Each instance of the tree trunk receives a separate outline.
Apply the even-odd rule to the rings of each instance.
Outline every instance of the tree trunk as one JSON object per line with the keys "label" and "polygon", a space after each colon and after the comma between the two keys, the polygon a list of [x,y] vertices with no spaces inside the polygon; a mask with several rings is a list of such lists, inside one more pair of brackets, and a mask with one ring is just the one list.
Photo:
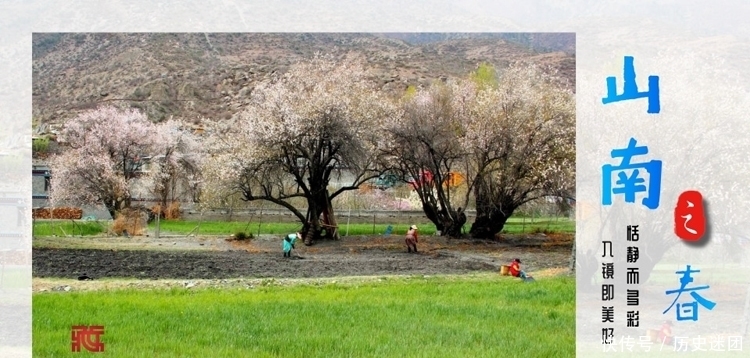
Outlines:
{"label": "tree trunk", "polygon": [[[467,220],[466,216],[461,207],[454,211],[448,202],[443,203],[440,198],[436,198],[431,191],[424,191],[418,192],[420,200],[422,203],[422,208],[425,215],[435,226],[442,236],[452,237],[454,238],[463,236],[462,229]],[[441,209],[443,207],[448,209]]]}
{"label": "tree trunk", "polygon": [[326,190],[319,191],[307,200],[308,204],[307,223],[303,226],[304,244],[308,246],[314,244],[315,241],[321,237],[322,226],[321,225],[321,215],[328,209],[326,203],[328,203],[327,192]]}
{"label": "tree trunk", "polygon": [[518,207],[512,196],[502,193],[497,192],[498,189],[493,187],[492,183],[480,177],[474,189],[476,201],[476,217],[469,232],[473,238],[488,239],[494,239],[496,234],[501,232],[508,219]]}
{"label": "tree trunk", "polygon": [[463,236],[462,229],[464,224],[466,223],[467,219],[465,214],[461,207],[459,209],[450,213],[443,218],[443,224],[442,235],[451,238],[457,238]]}
{"label": "tree trunk", "polygon": [[594,275],[598,272],[600,266],[598,261],[596,257],[597,251],[589,250],[583,254],[581,258],[576,258],[575,262],[576,266],[575,270],[577,279],[581,281],[588,286],[593,285],[593,281]]}
{"label": "tree trunk", "polygon": [[111,216],[113,220],[117,218],[116,217],[117,210],[114,209],[114,207],[112,207],[109,205],[107,205],[107,210]]}
{"label": "tree trunk", "polygon": [[[438,210],[435,206],[430,203],[428,203],[423,199],[419,198],[423,201],[423,211],[428,219],[435,225],[437,231],[443,233],[445,232],[444,221],[445,220],[441,220]],[[445,234],[440,234],[443,235]]]}
{"label": "tree trunk", "polygon": [[303,226],[304,244],[308,246],[312,245],[319,236],[321,231],[320,226],[320,212],[318,207],[314,200],[308,200],[308,210],[307,217],[308,221]]}
{"label": "tree trunk", "polygon": [[166,210],[168,205],[168,193],[165,191],[161,196],[160,200],[159,209],[160,209],[158,213],[157,213],[161,218],[161,216],[166,214]]}
{"label": "tree trunk", "polygon": [[488,239],[494,239],[495,235],[502,230],[510,215],[509,215],[498,209],[493,209],[486,211],[481,211],[477,208],[477,216],[470,229],[470,233],[473,238]]}
{"label": "tree trunk", "polygon": [[158,240],[160,237],[160,215],[157,215],[156,220],[155,237]]}
{"label": "tree trunk", "polygon": [[126,199],[116,198],[118,199],[106,200],[104,204],[107,210],[111,216],[113,220],[117,218],[117,213],[122,210],[130,207],[130,198]]}
{"label": "tree trunk", "polygon": [[[655,267],[659,263],[663,257],[677,241],[675,240],[673,244],[666,241],[639,241],[641,253],[638,263],[640,276],[639,278],[640,282],[647,282]],[[625,265],[624,258],[621,254],[620,256],[624,263],[617,263],[614,265]]]}
{"label": "tree trunk", "polygon": [[335,214],[332,205],[328,191],[326,191],[326,205],[323,211],[323,220],[326,227],[327,237],[334,240],[338,240],[340,238],[338,230],[338,226],[335,218]]}

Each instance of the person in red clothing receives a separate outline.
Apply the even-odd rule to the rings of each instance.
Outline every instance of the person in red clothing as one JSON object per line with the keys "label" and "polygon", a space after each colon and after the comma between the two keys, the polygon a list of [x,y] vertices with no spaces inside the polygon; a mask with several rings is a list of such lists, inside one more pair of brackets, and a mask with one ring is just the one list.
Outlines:
{"label": "person in red clothing", "polygon": [[413,248],[413,252],[417,254],[417,249],[416,245],[418,242],[418,234],[417,232],[418,230],[416,225],[412,225],[408,231],[406,235],[405,241],[406,243],[408,252],[411,253]]}
{"label": "person in red clothing", "polygon": [[672,321],[668,320],[663,323],[659,332],[658,338],[658,342],[660,342],[667,345],[672,345],[674,342],[672,331]]}
{"label": "person in red clothing", "polygon": [[524,271],[522,271],[520,267],[521,261],[519,258],[515,258],[510,265],[509,270],[511,276],[518,277],[525,281],[531,277],[527,275]]}

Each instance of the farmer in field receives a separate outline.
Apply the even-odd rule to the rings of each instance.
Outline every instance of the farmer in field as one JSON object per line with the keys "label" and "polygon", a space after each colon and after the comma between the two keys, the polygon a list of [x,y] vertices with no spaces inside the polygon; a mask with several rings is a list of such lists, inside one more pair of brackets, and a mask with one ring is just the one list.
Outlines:
{"label": "farmer in field", "polygon": [[523,270],[522,272],[520,265],[521,265],[521,261],[519,258],[515,258],[509,266],[509,273],[514,277],[518,277],[522,279],[524,281],[532,281],[533,279],[532,277],[527,275]]}
{"label": "farmer in field", "polygon": [[297,233],[293,233],[288,235],[284,238],[282,248],[283,246],[284,257],[288,257],[291,258],[291,250],[295,248],[294,247],[296,240],[301,238],[302,236],[298,231]]}
{"label": "farmer in field", "polygon": [[407,231],[405,240],[407,247],[408,252],[411,253],[413,248],[413,253],[417,253],[417,248],[416,244],[418,243],[418,229],[416,225],[411,225],[410,229]]}

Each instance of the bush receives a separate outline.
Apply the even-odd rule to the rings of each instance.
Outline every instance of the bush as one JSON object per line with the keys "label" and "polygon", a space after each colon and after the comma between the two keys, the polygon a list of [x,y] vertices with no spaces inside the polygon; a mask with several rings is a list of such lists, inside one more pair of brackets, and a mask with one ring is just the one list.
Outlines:
{"label": "bush", "polygon": [[161,219],[172,220],[178,220],[181,218],[180,203],[175,201],[170,203],[166,208],[162,208],[161,204],[157,204],[151,207],[149,217],[149,222],[153,221],[158,214]]}
{"label": "bush", "polygon": [[45,137],[40,137],[42,138],[34,138],[32,141],[32,152],[36,154],[37,153],[44,153],[48,152],[50,144],[49,138]]}
{"label": "bush", "polygon": [[134,236],[143,235],[143,233],[147,223],[147,214],[142,210],[135,208],[128,208],[120,211],[117,215],[117,217],[113,222],[110,228],[110,234],[123,235],[126,231],[129,236]]}
{"label": "bush", "polygon": [[164,217],[169,220],[176,220],[180,219],[181,215],[180,206],[179,202],[174,201],[168,205],[164,214]]}
{"label": "bush", "polygon": [[240,241],[248,240],[253,239],[253,234],[251,233],[247,234],[244,232],[238,232],[234,235],[234,239]]}

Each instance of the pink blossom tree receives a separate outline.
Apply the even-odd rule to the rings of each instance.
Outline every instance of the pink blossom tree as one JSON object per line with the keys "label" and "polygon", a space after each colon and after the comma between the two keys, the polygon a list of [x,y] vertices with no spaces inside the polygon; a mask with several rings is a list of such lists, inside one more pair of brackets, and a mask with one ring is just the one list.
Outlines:
{"label": "pink blossom tree", "polygon": [[54,205],[93,205],[102,203],[114,218],[117,211],[129,207],[131,203],[131,184],[138,176],[142,163],[140,157],[154,154],[157,148],[158,138],[156,126],[148,120],[144,114],[132,109],[120,109],[113,107],[102,107],[81,114],[67,123],[59,137],[69,147],[62,153],[52,158],[49,165],[52,173],[51,184],[51,200]]}
{"label": "pink blossom tree", "polygon": [[[204,168],[203,200],[220,200],[235,192],[240,193],[245,201],[266,200],[288,209],[301,221],[305,237],[304,244],[310,245],[320,234],[325,225],[329,225],[328,234],[333,237],[338,236],[329,229],[336,224],[331,200],[346,191],[356,189],[364,182],[378,176],[381,170],[379,154],[384,134],[382,128],[386,119],[395,115],[396,108],[371,87],[372,82],[360,63],[351,59],[336,61],[329,57],[317,56],[312,59],[295,64],[284,75],[277,75],[254,88],[251,95],[251,103],[229,121],[218,123],[214,126],[211,139],[207,141],[208,155]],[[338,188],[329,188],[330,181],[334,176],[352,177],[347,183]],[[294,205],[295,198],[302,198],[307,205],[306,214]]]}

